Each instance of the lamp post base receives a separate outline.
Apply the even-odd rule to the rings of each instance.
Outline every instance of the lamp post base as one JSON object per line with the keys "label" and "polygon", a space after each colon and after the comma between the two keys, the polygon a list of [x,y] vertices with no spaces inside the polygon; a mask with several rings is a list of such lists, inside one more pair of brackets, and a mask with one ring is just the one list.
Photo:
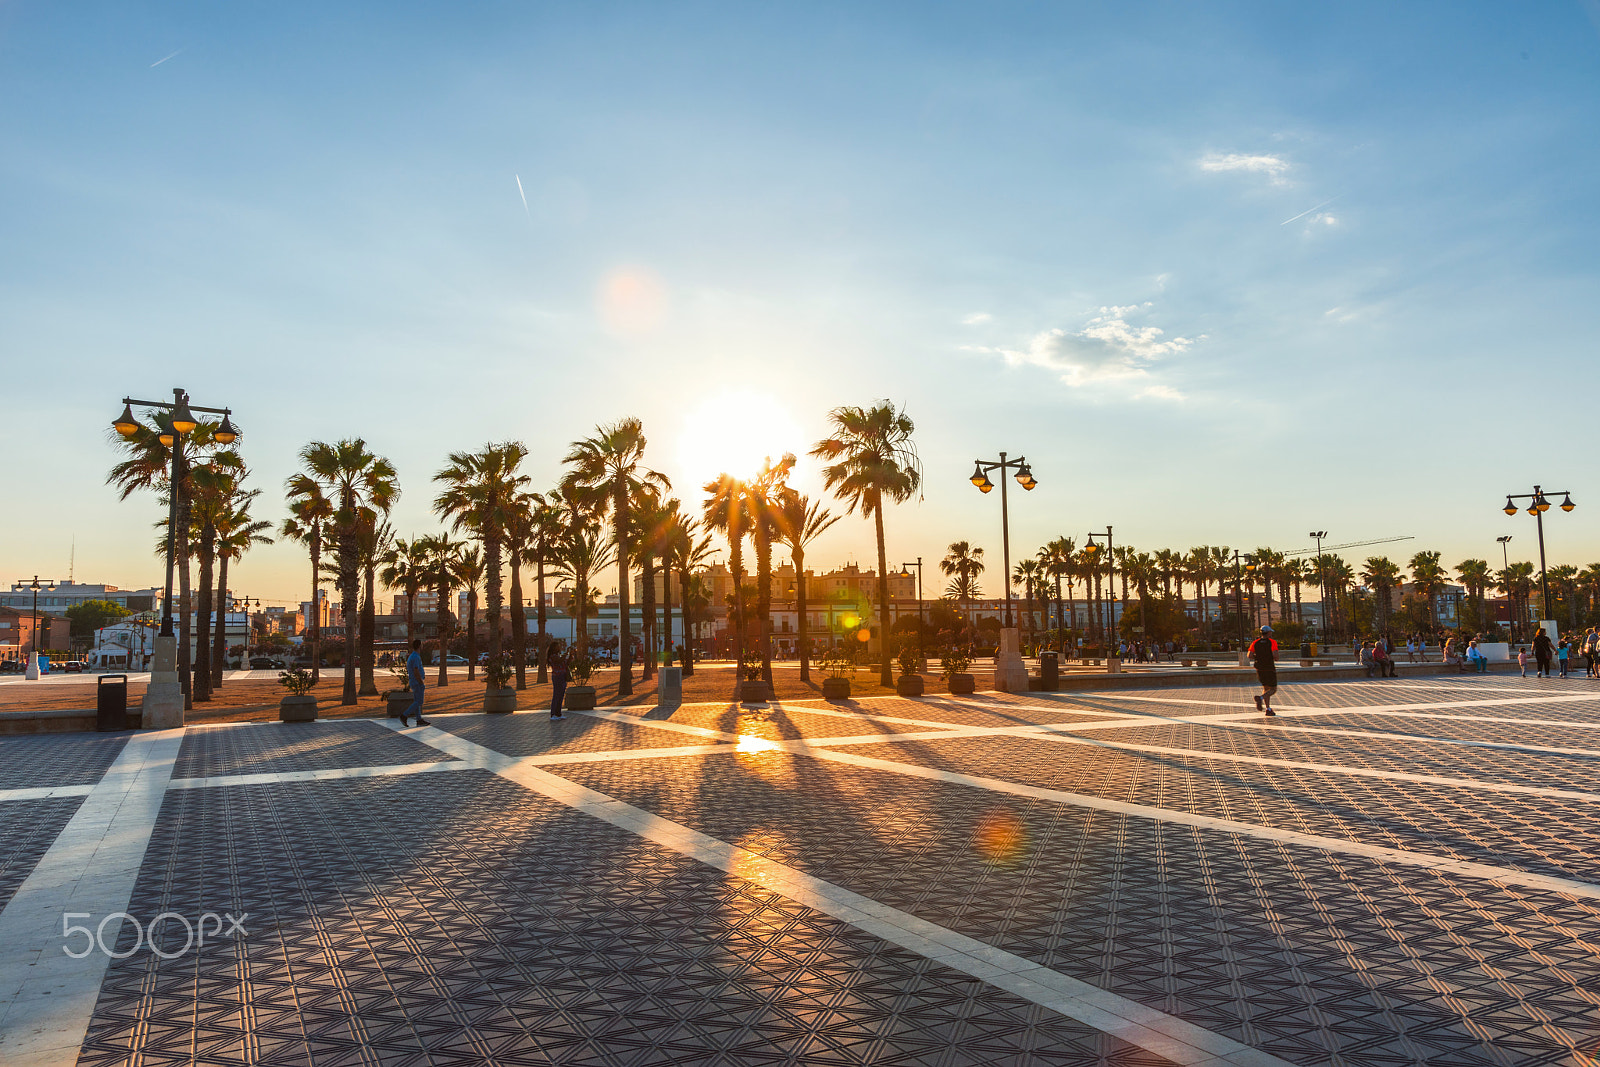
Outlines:
{"label": "lamp post base", "polygon": [[176,636],[160,636],[155,639],[151,678],[143,698],[141,724],[142,729],[169,729],[184,726],[184,699],[180,680],[176,669],[177,641]]}
{"label": "lamp post base", "polygon": [[40,668],[39,664],[40,656],[37,652],[30,653],[25,670],[25,678],[28,680],[38,680],[40,677]]}
{"label": "lamp post base", "polygon": [[995,687],[998,691],[1012,693],[1027,693],[1029,689],[1027,669],[1020,654],[1019,630],[1015,627],[1007,627],[1000,630],[1000,643],[995,662]]}

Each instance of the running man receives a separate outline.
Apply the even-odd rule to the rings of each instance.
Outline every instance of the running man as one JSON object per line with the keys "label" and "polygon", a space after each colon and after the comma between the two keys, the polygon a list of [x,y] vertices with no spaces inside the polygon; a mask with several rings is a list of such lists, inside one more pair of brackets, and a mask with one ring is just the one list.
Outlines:
{"label": "running man", "polygon": [[1261,635],[1249,646],[1248,655],[1254,662],[1263,693],[1255,697],[1256,708],[1266,715],[1276,717],[1270,705],[1271,698],[1278,689],[1276,673],[1275,654],[1278,647],[1272,636],[1273,631],[1269,624],[1261,627]]}

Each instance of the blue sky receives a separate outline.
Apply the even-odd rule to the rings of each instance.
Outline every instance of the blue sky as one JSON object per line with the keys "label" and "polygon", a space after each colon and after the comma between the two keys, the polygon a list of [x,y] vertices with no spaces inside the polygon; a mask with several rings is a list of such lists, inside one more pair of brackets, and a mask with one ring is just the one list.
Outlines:
{"label": "blue sky", "polygon": [[[145,585],[160,573],[148,550],[153,498],[119,503],[100,483],[115,454],[101,434],[123,393],[157,397],[175,385],[236,410],[265,518],[280,518],[280,487],[304,441],[359,434],[398,465],[404,493],[394,520],[402,534],[433,530],[428,480],[447,452],[513,436],[530,445],[536,482],[553,483],[566,442],[626,413],[645,419],[654,462],[689,500],[708,474],[817,439],[830,406],[893,397],[917,420],[927,496],[889,515],[892,563],[969,538],[998,555],[998,503],[966,483],[974,456],[1027,453],[1041,486],[1013,503],[1013,553],[1108,523],[1141,549],[1208,543],[1301,547],[1314,527],[1342,542],[1409,533],[1454,560],[1534,547],[1530,520],[1500,515],[1501,496],[1535,482],[1574,490],[1580,509],[1549,524],[1553,559],[1600,559],[1588,405],[1600,305],[1594,175],[1600,171],[1600,6],[1590,4],[643,5],[59,4],[0,2],[0,348],[10,435],[38,470],[15,464],[0,555],[14,573],[62,576],[76,536],[78,578]],[[272,601],[302,596],[299,550],[275,545],[248,558],[234,588]],[[872,556],[869,527],[847,519],[810,557],[822,566]]]}

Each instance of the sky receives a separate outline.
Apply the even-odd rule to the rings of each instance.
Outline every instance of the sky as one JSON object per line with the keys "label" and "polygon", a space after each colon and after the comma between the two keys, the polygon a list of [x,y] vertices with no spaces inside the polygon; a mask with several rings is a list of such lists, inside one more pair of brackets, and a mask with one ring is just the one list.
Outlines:
{"label": "sky", "polygon": [[[759,4],[0,3],[0,356],[9,458],[0,581],[39,575],[136,587],[160,583],[151,494],[120,501],[103,481],[118,452],[107,431],[124,395],[158,399],[182,385],[197,404],[232,407],[263,519],[283,518],[282,488],[305,442],[359,436],[399,469],[398,533],[434,533],[432,477],[450,452],[521,439],[536,487],[553,485],[568,443],[626,415],[644,420],[651,464],[694,506],[704,480],[822,438],[832,407],[891,399],[915,420],[925,492],[886,513],[890,563],[937,558],[958,538],[1000,555],[999,497],[968,484],[974,458],[1026,455],[1039,487],[1011,494],[1012,556],[1113,524],[1118,542],[1146,550],[1204,544],[1299,549],[1318,528],[1335,543],[1413,536],[1372,551],[1497,559],[1506,532],[1513,560],[1538,558],[1531,517],[1502,515],[1503,495],[1541,485],[1571,491],[1577,510],[1547,515],[1550,563],[1600,560],[1600,504],[1591,436],[1600,234],[1600,2],[1463,3]],[[234,591],[273,604],[303,600],[307,566],[297,545],[258,547],[235,570]],[[870,523],[848,516],[807,555],[816,568],[875,560]],[[815,462],[801,462],[799,485],[820,493]]]}

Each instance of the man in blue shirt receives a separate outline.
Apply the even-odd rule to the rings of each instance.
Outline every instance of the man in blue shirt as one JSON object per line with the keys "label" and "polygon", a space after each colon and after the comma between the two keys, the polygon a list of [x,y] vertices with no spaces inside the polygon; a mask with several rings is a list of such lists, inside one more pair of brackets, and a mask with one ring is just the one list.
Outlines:
{"label": "man in blue shirt", "polygon": [[413,695],[412,701],[401,715],[403,727],[407,726],[410,717],[416,716],[416,726],[430,725],[422,717],[422,709],[425,693],[425,685],[422,661],[420,653],[421,639],[413,639],[411,651],[406,662],[407,675],[410,689]]}

